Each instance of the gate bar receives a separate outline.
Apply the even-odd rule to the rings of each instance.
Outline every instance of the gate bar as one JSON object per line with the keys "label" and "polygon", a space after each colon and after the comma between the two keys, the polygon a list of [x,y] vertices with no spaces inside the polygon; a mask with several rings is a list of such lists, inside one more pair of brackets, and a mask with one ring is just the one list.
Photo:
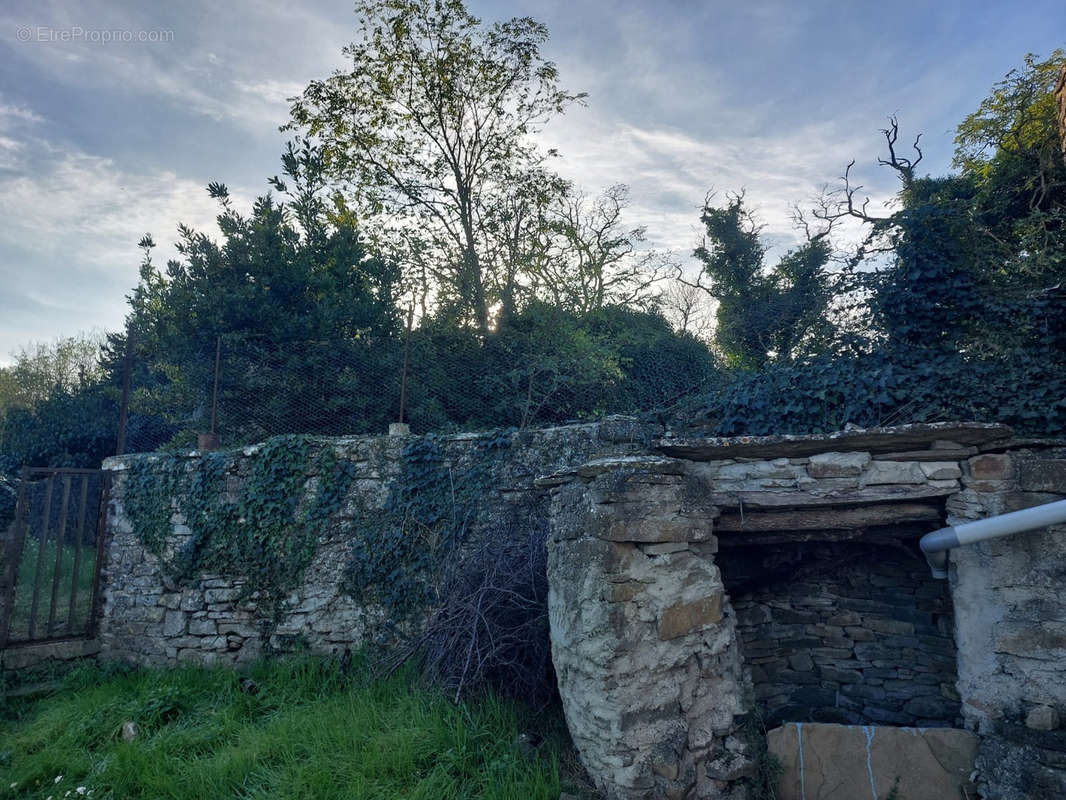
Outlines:
{"label": "gate bar", "polygon": [[99,622],[101,597],[99,589],[105,550],[105,540],[112,473],[105,471],[101,471],[102,482],[98,514],[94,574],[89,609],[89,617],[86,628],[86,638],[92,638],[96,636]]}
{"label": "gate bar", "polygon": [[89,477],[88,473],[83,475],[80,495],[79,518],[75,541],[76,545],[74,555],[72,584],[67,621],[67,635],[71,634],[75,615],[80,569],[80,561],[81,551],[84,544],[84,533]]}
{"label": "gate bar", "polygon": [[62,557],[64,541],[66,533],[71,487],[71,479],[68,475],[63,477],[63,491],[59,526],[56,535],[56,554],[54,566],[47,631],[47,636],[51,637],[55,627],[56,608],[58,604],[59,584],[62,572]]}
{"label": "gate bar", "polygon": [[30,614],[28,625],[27,638],[32,640],[36,631],[36,621],[39,604],[39,593],[41,580],[43,576],[44,551],[46,546],[48,530],[50,526],[52,498],[54,486],[54,477],[47,478],[44,513],[39,540]]}
{"label": "gate bar", "polygon": [[20,471],[20,481],[16,504],[14,538],[10,545],[8,571],[5,589],[6,595],[2,615],[0,615],[0,649],[6,647],[9,634],[10,622],[14,607],[16,582],[25,538],[27,523],[26,493],[29,476],[29,470],[23,467]]}

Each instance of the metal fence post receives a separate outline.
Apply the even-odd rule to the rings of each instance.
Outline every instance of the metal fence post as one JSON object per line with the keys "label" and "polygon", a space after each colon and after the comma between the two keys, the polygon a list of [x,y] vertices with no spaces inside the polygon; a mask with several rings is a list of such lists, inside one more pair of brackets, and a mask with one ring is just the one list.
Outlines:
{"label": "metal fence post", "polygon": [[403,365],[402,369],[401,390],[400,409],[398,422],[402,424],[405,422],[406,399],[409,358],[410,340],[413,323],[414,305],[412,304],[409,311],[405,340]]}
{"label": "metal fence post", "polygon": [[126,446],[128,410],[133,356],[134,333],[132,325],[127,325],[126,346],[123,375],[119,422],[115,455],[124,455]]}

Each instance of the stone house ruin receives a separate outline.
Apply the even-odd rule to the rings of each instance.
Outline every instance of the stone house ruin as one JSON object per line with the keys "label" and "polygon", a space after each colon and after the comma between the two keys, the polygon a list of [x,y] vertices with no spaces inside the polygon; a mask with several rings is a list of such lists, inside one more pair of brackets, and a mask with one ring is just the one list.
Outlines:
{"label": "stone house ruin", "polygon": [[[887,797],[895,785],[900,797],[1052,798],[1066,796],[1066,732],[1058,727],[1066,706],[1066,602],[1060,590],[1066,569],[1066,529],[1045,529],[950,550],[949,580],[934,579],[916,544],[933,529],[1066,498],[1066,443],[1017,439],[1002,425],[939,423],[805,436],[677,438],[628,417],[603,422],[515,434],[509,458],[494,468],[488,506],[538,506],[548,527],[549,615],[552,657],[568,726],[590,776],[609,798],[744,798],[763,760],[759,718],[784,769],[779,797]],[[176,586],[141,541],[124,507],[124,480],[132,464],[151,455],[109,459],[114,478],[104,544],[100,646],[104,656],[154,664],[246,662],[265,646],[255,606],[239,599],[240,578],[208,573]],[[340,524],[323,535],[310,565],[270,637],[300,634],[311,649],[324,652],[363,644],[369,613],[343,591],[341,573],[349,543]],[[321,440],[356,471],[342,518],[358,506],[380,504],[399,467],[404,437]],[[470,457],[473,436],[443,439],[449,458]],[[177,545],[192,533],[177,513],[170,534]]]}

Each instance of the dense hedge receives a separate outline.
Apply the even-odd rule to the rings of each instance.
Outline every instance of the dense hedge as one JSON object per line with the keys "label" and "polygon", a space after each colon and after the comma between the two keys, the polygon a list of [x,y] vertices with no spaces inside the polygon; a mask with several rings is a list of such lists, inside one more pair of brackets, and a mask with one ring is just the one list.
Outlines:
{"label": "dense hedge", "polygon": [[848,356],[823,356],[798,364],[774,366],[760,372],[739,372],[708,398],[705,413],[715,432],[722,435],[800,434],[840,430],[849,424],[865,427],[890,424],[952,420],[973,420],[1008,424],[1018,432],[1047,436],[1066,435],[1066,360],[1051,358],[1048,353],[1019,352],[1008,358],[977,358],[915,349],[907,353],[878,352]]}

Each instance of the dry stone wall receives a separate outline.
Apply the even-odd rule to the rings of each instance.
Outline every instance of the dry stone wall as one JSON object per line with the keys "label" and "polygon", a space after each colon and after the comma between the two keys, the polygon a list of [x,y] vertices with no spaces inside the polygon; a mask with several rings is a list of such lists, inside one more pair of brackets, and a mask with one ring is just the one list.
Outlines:
{"label": "dry stone wall", "polygon": [[[920,742],[958,719],[960,695],[968,724],[984,731],[977,767],[989,797],[1062,797],[1060,731],[1045,731],[1037,753],[1032,730],[1058,727],[1061,686],[1066,685],[1055,627],[1059,607],[1043,596],[1066,561],[1058,543],[1037,549],[1016,571],[998,579],[963,568],[969,547],[954,551],[953,595],[966,604],[957,623],[960,665],[970,658],[971,667],[955,682],[952,613],[945,586],[930,579],[915,547],[918,537],[938,527],[1056,498],[1054,487],[1066,487],[1066,475],[1045,442],[1025,452],[1001,426],[927,425],[877,431],[849,431],[828,436],[666,440],[656,445],[670,460],[611,460],[588,465],[556,478],[549,549],[553,651],[567,719],[586,767],[609,798],[748,797],[752,755],[736,732],[757,698],[782,702],[781,715],[822,714],[900,725]],[[1006,723],[975,725],[977,718],[1002,712],[1006,698],[995,695],[999,680],[1019,696],[1011,714],[1029,721],[1024,746],[1009,742]],[[1010,612],[990,621],[979,596],[998,581],[1013,591],[1013,608],[1030,608],[1030,617],[999,625]],[[817,580],[807,571],[811,554],[837,569]],[[997,545],[1015,558],[1032,547],[1021,537]],[[976,642],[974,627],[986,636],[990,659],[967,650]],[[691,701],[700,683],[710,687],[708,708]],[[972,764],[972,749],[953,770],[954,780]],[[677,640],[663,635],[681,619]],[[857,727],[871,740],[879,727]]]}
{"label": "dry stone wall", "polygon": [[[966,726],[982,735],[977,762],[980,776],[979,786],[985,796],[1011,800],[1066,797],[1066,732],[1061,727],[1066,718],[1066,535],[1066,525],[962,547],[951,551],[949,576],[955,605],[959,687]],[[948,500],[949,523],[957,524],[1066,498],[1066,448],[1024,447],[1005,452],[981,454],[964,463],[963,490]]]}
{"label": "dry stone wall", "polygon": [[[567,720],[584,765],[609,798],[746,798],[756,770],[750,743],[741,733],[757,702],[790,723],[812,719],[940,727],[961,718],[980,739],[975,778],[987,796],[1007,799],[1066,797],[1066,608],[1061,591],[1066,575],[1066,531],[1051,529],[951,551],[950,598],[911,555],[919,535],[943,526],[1066,497],[1066,449],[1051,442],[1013,440],[1003,426],[952,424],[907,426],[811,436],[655,439],[656,429],[618,417],[599,423],[515,435],[509,456],[493,466],[485,513],[502,520],[515,507],[540,509],[532,517],[547,519],[552,652]],[[102,656],[148,663],[238,663],[299,642],[321,653],[360,646],[383,610],[359,605],[341,589],[354,525],[383,504],[401,469],[404,437],[318,440],[356,468],[345,506],[321,535],[310,565],[277,619],[267,619],[238,576],[202,574],[176,584],[142,543],[124,508],[124,476],[137,456],[109,461],[116,478],[109,515],[103,582]],[[473,458],[475,437],[442,439],[449,464]],[[194,533],[175,512],[167,545],[176,548]],[[239,457],[228,479],[237,488],[247,466]],[[316,476],[309,474],[303,491],[313,492]]]}
{"label": "dry stone wall", "polygon": [[941,727],[953,727],[959,720],[951,603],[947,582],[933,579],[924,561],[912,552],[886,547],[839,545],[808,546],[815,560],[792,577],[733,599],[744,656],[766,724],[771,727],[784,721]]}
{"label": "dry stone wall", "polygon": [[684,463],[668,459],[631,458],[593,462],[572,475],[549,479],[548,484],[559,482],[552,501],[548,569],[552,654],[569,729],[584,763],[607,798],[715,798],[728,796],[737,782],[753,773],[754,764],[738,731],[740,718],[750,706],[735,629],[735,616],[726,599],[720,574],[714,563],[715,540],[711,532],[717,509],[705,505],[699,485],[684,478]]}
{"label": "dry stone wall", "polygon": [[[241,663],[257,658],[265,649],[284,650],[297,646],[321,653],[333,653],[364,644],[369,624],[381,619],[382,608],[361,606],[342,589],[351,549],[352,529],[384,505],[391,484],[399,477],[406,437],[356,437],[316,440],[316,447],[333,449],[339,459],[353,463],[356,472],[342,510],[321,537],[299,587],[285,600],[279,620],[263,612],[254,596],[242,600],[243,577],[203,573],[181,583],[168,578],[158,558],[146,548],[124,507],[125,476],[134,460],[157,458],[148,454],[110,459],[104,465],[114,473],[102,572],[103,610],[100,633],[102,656],[150,664],[199,663]],[[544,491],[534,487],[534,478],[600,456],[629,453],[645,447],[651,432],[630,418],[609,418],[603,422],[515,434],[507,459],[500,459],[490,480],[493,489],[481,503],[486,516],[505,515],[512,507],[546,502]],[[441,439],[447,458],[457,464],[471,458],[478,438],[468,434]],[[166,547],[173,553],[195,534],[176,510]],[[244,449],[226,476],[231,491],[237,491],[257,448]],[[191,452],[182,456],[192,470],[202,454]],[[305,491],[313,491],[316,476],[308,473]]]}

